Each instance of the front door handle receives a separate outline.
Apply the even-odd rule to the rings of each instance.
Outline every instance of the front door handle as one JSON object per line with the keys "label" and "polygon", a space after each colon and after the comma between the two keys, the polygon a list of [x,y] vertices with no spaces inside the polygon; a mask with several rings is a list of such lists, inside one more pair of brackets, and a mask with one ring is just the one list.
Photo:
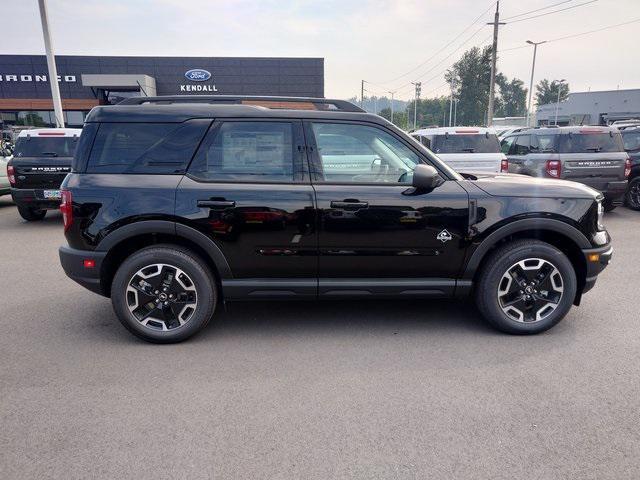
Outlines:
{"label": "front door handle", "polygon": [[344,201],[330,201],[330,208],[343,209],[347,209],[368,208],[368,202],[361,202],[357,200],[352,200],[348,199]]}
{"label": "front door handle", "polygon": [[236,203],[235,201],[219,200],[198,200],[197,205],[198,207],[219,208],[230,208],[235,207]]}

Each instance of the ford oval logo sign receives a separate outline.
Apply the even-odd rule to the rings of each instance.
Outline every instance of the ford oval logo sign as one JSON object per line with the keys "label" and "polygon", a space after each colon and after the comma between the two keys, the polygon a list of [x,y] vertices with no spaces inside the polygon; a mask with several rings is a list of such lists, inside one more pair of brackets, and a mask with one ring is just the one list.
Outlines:
{"label": "ford oval logo sign", "polygon": [[191,69],[185,73],[185,78],[189,80],[198,82],[205,81],[209,80],[211,78],[211,74],[209,71],[202,69]]}

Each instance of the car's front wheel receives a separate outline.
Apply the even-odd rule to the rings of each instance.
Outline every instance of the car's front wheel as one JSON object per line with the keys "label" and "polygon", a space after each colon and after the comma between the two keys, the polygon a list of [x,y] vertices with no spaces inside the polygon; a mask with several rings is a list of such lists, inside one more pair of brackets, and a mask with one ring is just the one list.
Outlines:
{"label": "car's front wheel", "polygon": [[556,324],[567,314],[573,303],[575,297],[577,285],[575,270],[566,255],[555,247],[545,242],[534,240],[519,240],[508,243],[494,251],[486,261],[478,279],[475,292],[476,302],[483,316],[496,328],[507,333],[518,334],[534,334],[547,330]]}
{"label": "car's front wheel", "polygon": [[630,180],[625,197],[625,200],[628,207],[634,210],[640,210],[640,176],[638,176]]}
{"label": "car's front wheel", "polygon": [[42,209],[37,209],[30,207],[22,206],[18,206],[18,212],[23,219],[29,221],[38,221],[43,219],[46,214],[46,210]]}
{"label": "car's front wheel", "polygon": [[111,294],[113,307],[121,323],[133,334],[145,340],[156,343],[174,343],[187,339],[205,327],[213,315],[217,301],[215,281],[205,263],[191,251],[172,245],[160,245],[143,249],[128,257],[117,270],[112,283]]}

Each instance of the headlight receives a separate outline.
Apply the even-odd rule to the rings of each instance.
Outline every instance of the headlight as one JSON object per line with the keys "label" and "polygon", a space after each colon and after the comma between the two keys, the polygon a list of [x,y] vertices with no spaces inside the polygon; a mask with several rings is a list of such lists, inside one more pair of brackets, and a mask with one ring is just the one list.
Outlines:
{"label": "headlight", "polygon": [[601,231],[605,230],[603,223],[604,209],[603,202],[598,200],[597,205],[597,227],[599,231]]}

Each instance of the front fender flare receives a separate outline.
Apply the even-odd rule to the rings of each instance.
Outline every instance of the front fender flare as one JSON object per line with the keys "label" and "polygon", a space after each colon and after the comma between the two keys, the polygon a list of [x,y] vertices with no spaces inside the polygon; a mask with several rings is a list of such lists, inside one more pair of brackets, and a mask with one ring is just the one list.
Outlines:
{"label": "front fender flare", "polygon": [[501,240],[512,234],[530,230],[541,230],[552,231],[563,235],[571,240],[581,249],[588,249],[593,247],[587,237],[573,226],[559,220],[544,218],[529,218],[515,221],[501,227],[489,234],[475,250],[468,261],[461,278],[465,280],[469,280],[473,278],[482,260],[490,249]]}

